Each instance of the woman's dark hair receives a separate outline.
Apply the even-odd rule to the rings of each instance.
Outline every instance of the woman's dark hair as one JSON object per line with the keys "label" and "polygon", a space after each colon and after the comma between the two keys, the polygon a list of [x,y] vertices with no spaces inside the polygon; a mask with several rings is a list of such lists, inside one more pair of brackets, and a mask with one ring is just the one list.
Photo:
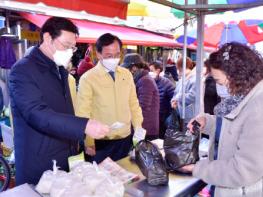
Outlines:
{"label": "woman's dark hair", "polygon": [[163,70],[163,65],[161,61],[157,60],[155,61],[151,63],[150,62],[150,66],[154,66],[154,67],[156,70],[159,69],[161,73]]}
{"label": "woman's dark hair", "polygon": [[[191,70],[195,67],[195,63],[188,57],[186,57],[186,68],[190,69]],[[183,65],[183,57],[180,57],[177,61],[176,65],[178,69],[182,69]]]}
{"label": "woman's dark hair", "polygon": [[210,68],[222,70],[226,75],[229,81],[229,89],[231,94],[236,95],[247,95],[250,91],[257,83],[263,79],[263,60],[261,55],[256,51],[245,45],[236,42],[232,42],[223,45],[217,52],[210,54],[209,58],[205,63],[209,72],[212,69]]}
{"label": "woman's dark hair", "polygon": [[120,50],[122,47],[122,41],[116,36],[109,33],[108,33],[101,35],[97,40],[95,46],[96,46],[96,50],[100,53],[102,52],[102,48],[105,46],[107,46],[113,43],[115,42],[113,41],[117,41],[119,44]]}
{"label": "woman's dark hair", "polygon": [[59,17],[51,17],[45,22],[41,29],[40,35],[41,41],[42,44],[43,40],[43,34],[47,32],[49,33],[52,39],[54,39],[60,36],[62,30],[74,33],[78,35],[79,35],[79,32],[77,27],[74,23],[69,20],[65,18]]}

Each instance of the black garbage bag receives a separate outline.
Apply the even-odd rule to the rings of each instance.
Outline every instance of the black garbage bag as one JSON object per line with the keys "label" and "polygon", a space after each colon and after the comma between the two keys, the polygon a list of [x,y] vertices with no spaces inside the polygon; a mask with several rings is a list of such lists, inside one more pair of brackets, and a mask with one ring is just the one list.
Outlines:
{"label": "black garbage bag", "polygon": [[166,128],[170,129],[181,130],[181,121],[178,108],[174,109],[173,109],[171,113],[167,118],[165,122],[166,126]]}
{"label": "black garbage bag", "polygon": [[192,164],[196,163],[199,159],[199,142],[200,128],[200,124],[196,121],[195,121],[191,124],[193,124],[193,128],[194,134],[189,131],[184,132],[170,128],[167,129],[164,137],[164,141],[165,161],[167,170],[172,171],[180,171],[180,168],[186,165]]}
{"label": "black garbage bag", "polygon": [[153,186],[162,185],[167,185],[169,180],[168,174],[166,169],[164,160],[157,146],[152,143],[146,140],[142,140],[136,145],[135,150],[135,160],[141,171],[146,178],[148,183]]}

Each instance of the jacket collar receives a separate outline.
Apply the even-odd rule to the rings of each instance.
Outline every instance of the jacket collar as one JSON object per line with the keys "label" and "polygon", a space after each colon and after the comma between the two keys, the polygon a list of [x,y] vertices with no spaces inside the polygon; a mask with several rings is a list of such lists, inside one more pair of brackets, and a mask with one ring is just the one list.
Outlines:
{"label": "jacket collar", "polygon": [[55,62],[45,55],[39,48],[39,46],[35,46],[30,53],[30,57],[34,59],[33,60],[37,61],[39,64],[40,65],[46,67],[51,68],[55,67],[56,69],[56,65]]}
{"label": "jacket collar", "polygon": [[45,55],[39,48],[39,46],[36,46],[31,50],[30,54],[25,58],[32,58],[32,62],[33,61],[37,62],[37,65],[41,66],[38,68],[43,72],[45,72],[49,70],[59,78],[60,78],[58,72],[58,68],[55,62]]}
{"label": "jacket collar", "polygon": [[252,98],[263,92],[263,80],[261,80],[244,98],[236,108],[231,112],[227,115],[224,117],[230,119],[235,119],[241,111]]}
{"label": "jacket collar", "polygon": [[137,71],[136,72],[134,75],[134,82],[136,83],[143,77],[147,75],[148,75],[149,71],[144,69],[140,69]]}

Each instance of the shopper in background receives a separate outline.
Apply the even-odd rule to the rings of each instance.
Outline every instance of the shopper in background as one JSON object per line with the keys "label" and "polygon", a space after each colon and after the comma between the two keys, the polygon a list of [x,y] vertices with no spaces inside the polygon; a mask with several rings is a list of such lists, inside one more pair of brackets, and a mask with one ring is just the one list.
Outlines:
{"label": "shopper in background", "polygon": [[[195,113],[195,106],[196,86],[196,82],[195,65],[193,61],[188,57],[186,59],[185,81],[185,114],[184,125],[185,125],[194,117]],[[176,89],[175,89],[173,98],[171,100],[171,105],[173,109],[178,108],[180,116],[182,119],[183,101],[183,97],[182,90],[183,84],[182,84],[183,64],[183,59],[184,58],[180,57],[177,62],[176,66],[179,73],[179,77],[180,79],[176,85]]]}
{"label": "shopper in background", "polygon": [[175,88],[175,85],[168,79],[164,77],[160,76],[161,71],[162,73],[163,67],[162,62],[158,61],[157,61],[150,63],[150,75],[155,81],[157,85],[159,92],[160,101],[159,120],[159,137],[163,139],[166,129],[165,121],[166,121],[172,110],[170,102],[173,96]]}
{"label": "shopper in background", "polygon": [[86,51],[84,59],[80,61],[80,62],[77,69],[77,73],[79,78],[87,71],[94,67],[94,65],[91,60],[90,55],[89,47]]}
{"label": "shopper in background", "polygon": [[179,77],[178,79],[178,75],[177,68],[175,62],[171,59],[169,58],[167,61],[166,65],[165,66],[165,75],[168,76],[171,74],[172,77],[174,81],[178,81]]}
{"label": "shopper in background", "polygon": [[213,115],[214,113],[214,108],[220,101],[220,97],[217,93],[217,86],[216,82],[212,76],[210,72],[207,71],[206,66],[206,61],[204,64],[206,72],[205,71],[204,78],[205,78],[204,85],[204,112]]}
{"label": "shopper in background", "polygon": [[142,109],[143,117],[143,122],[142,126],[147,131],[146,135],[146,139],[151,140],[155,139],[159,137],[159,105],[160,107],[158,89],[156,84],[149,74],[149,69],[143,59],[139,54],[135,53],[131,53],[125,55],[123,63],[121,66],[129,69],[133,76],[136,86],[136,90],[139,102]]}

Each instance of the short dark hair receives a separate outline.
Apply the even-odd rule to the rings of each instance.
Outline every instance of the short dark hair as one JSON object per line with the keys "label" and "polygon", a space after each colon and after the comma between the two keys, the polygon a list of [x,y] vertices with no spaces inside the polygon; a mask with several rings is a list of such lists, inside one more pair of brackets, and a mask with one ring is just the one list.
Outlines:
{"label": "short dark hair", "polygon": [[150,62],[150,66],[155,66],[153,67],[157,70],[158,69],[160,69],[160,72],[164,71],[163,70],[163,65],[161,61],[157,60],[155,61],[151,63]]}
{"label": "short dark hair", "polygon": [[263,79],[263,59],[261,55],[257,51],[253,50],[249,47],[240,43],[235,42],[231,42],[223,45],[219,50],[215,52],[210,54],[209,59],[205,63],[209,72],[211,68],[218,69],[222,71],[226,74],[227,78],[229,81],[229,89],[231,94],[236,95],[247,95],[250,91],[257,83]]}
{"label": "short dark hair", "polygon": [[97,40],[95,46],[96,46],[96,50],[100,53],[102,52],[102,48],[105,46],[107,46],[113,43],[115,42],[113,41],[117,41],[119,44],[121,50],[122,46],[122,41],[116,36],[109,33],[108,33],[101,35]]}
{"label": "short dark hair", "polygon": [[74,33],[78,35],[79,35],[78,27],[71,21],[68,19],[60,17],[51,17],[45,22],[41,29],[40,35],[41,39],[41,44],[43,41],[43,34],[48,32],[50,35],[52,39],[54,39],[60,36],[62,30]]}

